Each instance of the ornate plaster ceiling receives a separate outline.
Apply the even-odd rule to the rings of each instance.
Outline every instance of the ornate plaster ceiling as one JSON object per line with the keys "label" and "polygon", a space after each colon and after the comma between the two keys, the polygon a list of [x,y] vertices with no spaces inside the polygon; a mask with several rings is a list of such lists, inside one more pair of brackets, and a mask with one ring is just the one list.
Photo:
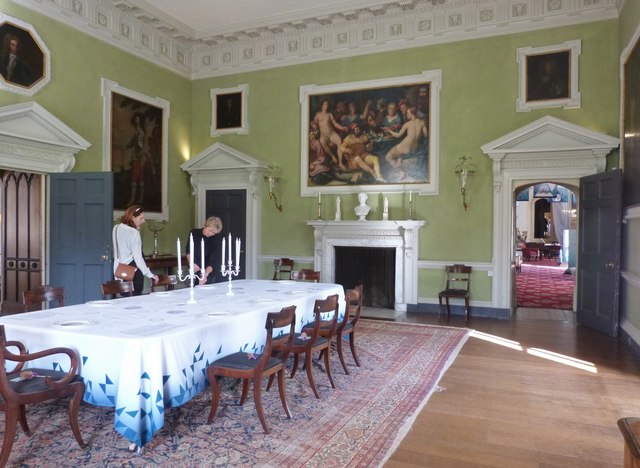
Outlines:
{"label": "ornate plaster ceiling", "polygon": [[38,11],[180,74],[193,79],[391,50],[581,23],[617,17],[622,0],[317,0],[142,0],[12,0],[17,3]]}

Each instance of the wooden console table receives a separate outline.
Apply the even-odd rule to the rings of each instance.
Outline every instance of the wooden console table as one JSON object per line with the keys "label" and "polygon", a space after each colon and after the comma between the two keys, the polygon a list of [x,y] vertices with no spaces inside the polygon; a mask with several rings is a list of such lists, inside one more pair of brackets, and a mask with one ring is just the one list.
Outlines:
{"label": "wooden console table", "polygon": [[[167,254],[169,255],[158,255],[154,258],[150,256],[144,258],[146,263],[149,268],[154,269],[166,269],[166,274],[169,275],[173,274],[173,269],[177,267],[177,255]],[[181,259],[183,267],[184,269],[187,264],[188,265],[186,256],[184,254]]]}

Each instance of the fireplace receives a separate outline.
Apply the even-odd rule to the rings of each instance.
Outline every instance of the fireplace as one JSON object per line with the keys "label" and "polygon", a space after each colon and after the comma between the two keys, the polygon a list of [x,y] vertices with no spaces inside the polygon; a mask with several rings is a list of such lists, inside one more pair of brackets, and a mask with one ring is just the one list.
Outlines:
{"label": "fireplace", "polygon": [[362,283],[364,292],[364,305],[373,307],[394,308],[395,296],[395,256],[396,252],[394,248],[348,247],[340,247],[335,248],[335,270],[334,275],[335,283],[342,285],[346,290]]}
{"label": "fireplace", "polygon": [[[376,249],[389,249],[394,251],[393,270],[393,289],[391,295],[393,309],[406,312],[408,304],[417,304],[417,280],[418,276],[417,263],[419,256],[418,230],[424,225],[425,221],[404,220],[374,221],[325,221],[320,220],[306,222],[314,228],[315,247],[314,268],[320,271],[323,282],[336,283],[336,247],[366,247]],[[369,295],[366,288],[365,296]]]}

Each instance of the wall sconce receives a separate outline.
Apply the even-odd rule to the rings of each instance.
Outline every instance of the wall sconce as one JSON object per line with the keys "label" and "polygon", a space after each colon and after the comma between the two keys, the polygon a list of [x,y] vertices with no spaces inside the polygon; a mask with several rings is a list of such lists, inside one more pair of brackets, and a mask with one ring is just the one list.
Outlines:
{"label": "wall sconce", "polygon": [[470,157],[464,156],[460,156],[458,164],[455,168],[455,173],[457,177],[461,192],[463,201],[463,206],[466,212],[468,208],[466,200],[466,189],[469,183],[470,178],[476,172],[477,168]]}
{"label": "wall sconce", "polygon": [[264,179],[269,185],[269,198],[274,200],[275,207],[281,212],[283,211],[283,207],[279,202],[277,197],[274,191],[276,184],[280,181],[281,175],[281,169],[276,165],[272,165],[270,164],[265,171]]}

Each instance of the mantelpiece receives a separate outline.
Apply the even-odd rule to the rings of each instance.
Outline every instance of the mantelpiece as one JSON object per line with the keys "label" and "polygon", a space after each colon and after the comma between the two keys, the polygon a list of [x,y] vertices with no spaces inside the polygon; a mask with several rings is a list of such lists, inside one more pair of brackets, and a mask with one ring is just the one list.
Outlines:
{"label": "mantelpiece", "polygon": [[407,311],[407,304],[416,304],[418,296],[417,282],[418,278],[417,264],[419,255],[418,230],[425,225],[426,221],[404,220],[372,221],[326,221],[319,220],[306,222],[314,228],[315,247],[314,260],[314,268],[321,271],[322,282],[334,282],[335,276],[335,246],[365,246],[375,248],[396,248],[395,283],[395,311]]}

